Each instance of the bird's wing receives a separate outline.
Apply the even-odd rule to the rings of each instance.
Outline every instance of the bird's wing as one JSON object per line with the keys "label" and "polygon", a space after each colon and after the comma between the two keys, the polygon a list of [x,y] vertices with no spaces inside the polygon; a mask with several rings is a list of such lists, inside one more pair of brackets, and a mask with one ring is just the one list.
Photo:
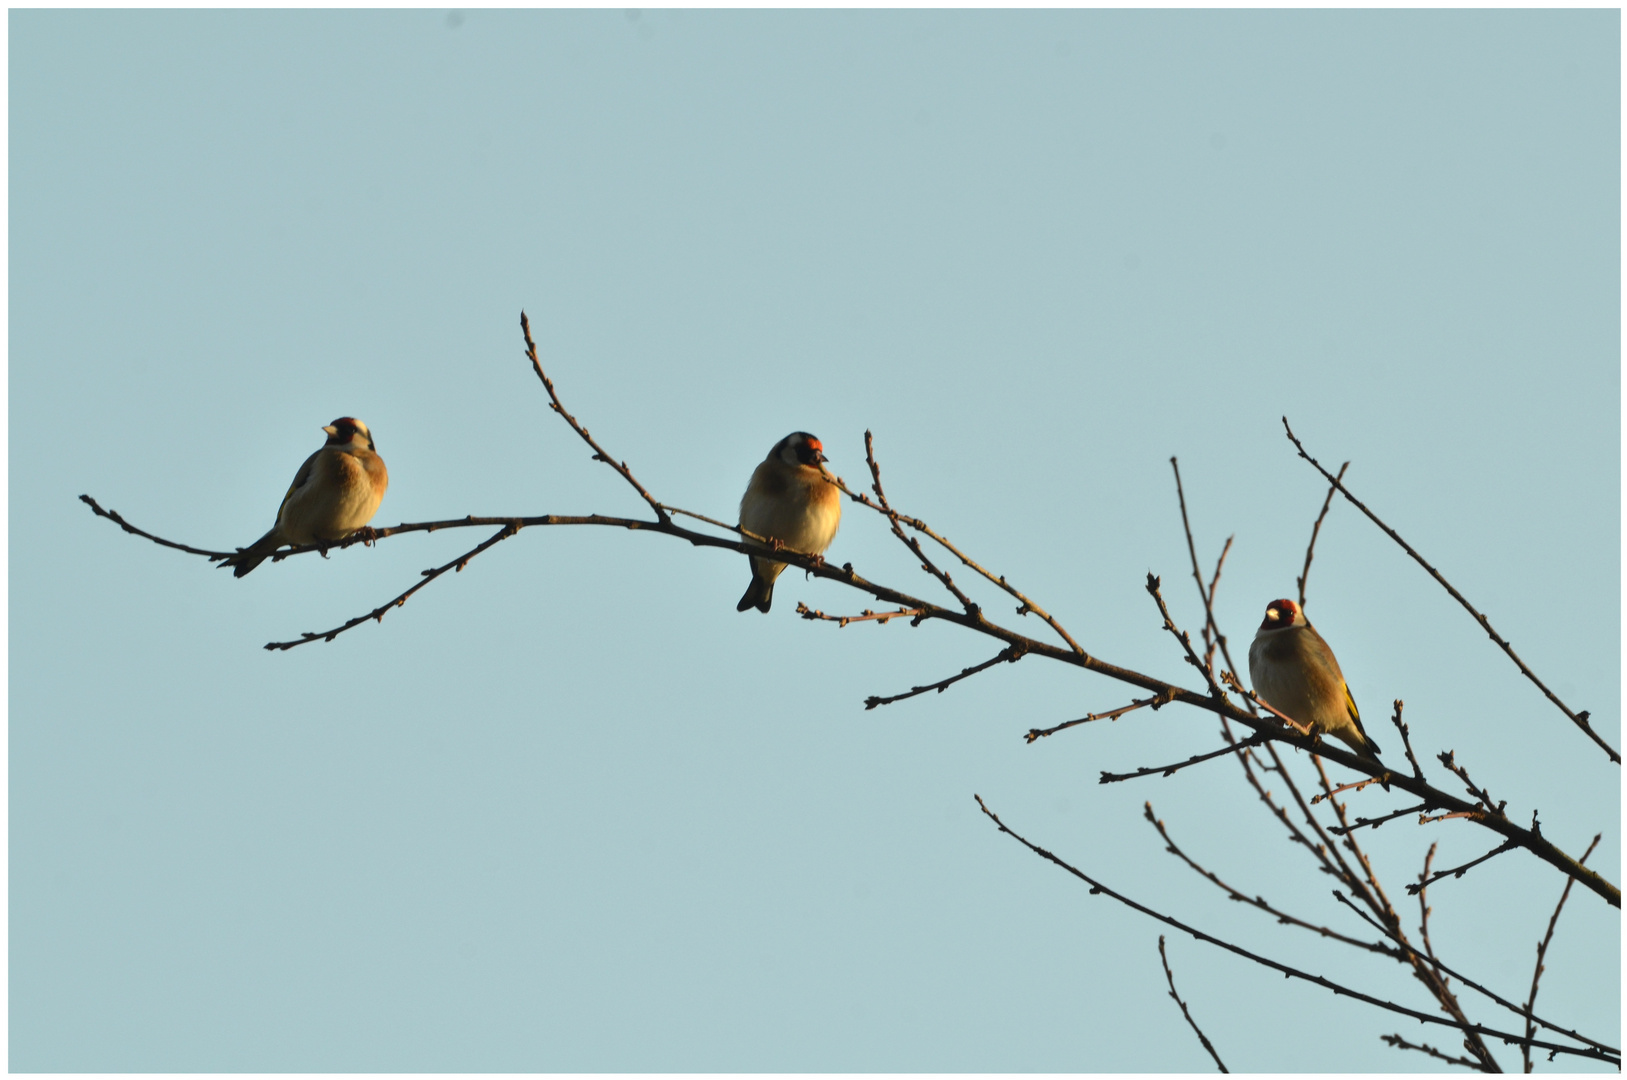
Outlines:
{"label": "bird's wing", "polygon": [[318,450],[308,457],[297,472],[295,477],[279,506],[278,516],[280,520],[282,510],[293,496],[310,483],[315,471],[315,466],[318,458],[322,451]]}
{"label": "bird's wing", "polygon": [[1374,741],[1366,732],[1361,720],[1358,708],[1349,689],[1348,684],[1344,684],[1343,689],[1346,707],[1351,720],[1371,751],[1376,754],[1381,752]]}

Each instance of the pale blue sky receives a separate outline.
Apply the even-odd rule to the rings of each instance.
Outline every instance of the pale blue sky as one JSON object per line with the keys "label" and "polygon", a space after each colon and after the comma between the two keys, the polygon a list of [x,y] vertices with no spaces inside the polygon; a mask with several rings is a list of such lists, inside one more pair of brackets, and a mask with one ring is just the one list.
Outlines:
{"label": "pale blue sky", "polygon": [[[1282,436],[1279,415],[1473,599],[1555,689],[1620,747],[1619,14],[1595,12],[667,12],[12,12],[10,16],[10,1066],[15,1070],[1205,1070],[1209,1062],[1165,994],[1153,925],[1001,838],[975,809],[977,791],[1016,829],[1141,900],[1274,956],[1427,1009],[1397,965],[1328,948],[1229,902],[1163,853],[1140,808],[1150,798],[1179,843],[1242,890],[1359,934],[1225,761],[1166,778],[1101,788],[1096,773],[1179,759],[1217,745],[1209,715],[1166,708],[1024,745],[1022,732],[1129,701],[1123,686],[1027,659],[936,695],[865,713],[862,699],[946,676],[996,649],[950,627],[808,625],[794,604],[857,612],[865,598],[788,573],[769,617],[733,611],[748,574],[740,557],[619,531],[530,530],[339,641],[272,655],[259,646],[365,612],[479,537],[446,532],[263,567],[244,580],[122,534],[75,501],[85,491],[160,534],[219,549],[257,538],[323,423],[350,413],[370,423],[393,479],[376,524],[485,513],[638,513],[639,500],[552,415],[520,352],[523,306],[566,403],[666,502],[726,518],[758,459],[789,430],[819,434],[839,474],[863,480],[862,431],[873,428],[892,497],[1032,593],[1099,657],[1193,685],[1141,585],[1160,572],[1177,620],[1199,626],[1167,458],[1179,454],[1204,562],[1235,532],[1217,609],[1240,655],[1267,600],[1291,594],[1323,486]],[[1597,868],[1620,882],[1619,771],[1539,696],[1436,585],[1348,505],[1335,505],[1318,546],[1308,606],[1389,752],[1388,702],[1404,697],[1420,755],[1451,749],[1479,780],[1572,853],[1603,829]],[[1170,936],[1180,990],[1232,1069],[1429,1069],[1378,1035],[1455,1041]],[[1522,1000],[1559,878],[1518,852],[1432,889],[1434,944],[1450,962]],[[1539,1008],[1611,1039],[1620,1034],[1618,913],[1578,889],[1551,951]],[[1482,829],[1403,822],[1372,836],[1380,876],[1400,905],[1432,838],[1446,867],[1494,846]],[[875,518],[850,509],[830,556],[923,595],[933,589]]]}

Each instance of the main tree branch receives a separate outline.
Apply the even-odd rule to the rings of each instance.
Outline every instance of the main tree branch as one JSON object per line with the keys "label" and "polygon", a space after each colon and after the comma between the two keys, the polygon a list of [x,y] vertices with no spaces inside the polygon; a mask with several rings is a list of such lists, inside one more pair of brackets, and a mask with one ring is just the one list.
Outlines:
{"label": "main tree branch", "polygon": [[[1068,643],[1063,647],[1032,638],[992,621],[978,604],[963,611],[937,604],[859,575],[849,563],[837,568],[822,558],[783,549],[776,552],[776,559],[814,576],[866,593],[880,601],[918,612],[911,621],[935,620],[956,625],[1000,642],[1006,649],[1001,658],[1029,655],[1088,670],[1150,693],[1163,702],[1178,702],[1213,713],[1264,734],[1265,747],[1303,811],[1309,814],[1273,747],[1282,742],[1369,777],[1385,772],[1345,749],[1323,743],[1318,737],[1279,728],[1273,718],[1260,716],[1223,697],[1190,690],[1087,654],[1048,614],[996,575],[982,568],[918,520],[889,507],[886,511],[861,495],[853,497],[931,537],[1008,593],[1024,600],[1019,612],[1039,614]],[[286,550],[273,559],[379,540],[409,532],[494,525],[501,531],[433,573],[435,577],[466,562],[522,529],[543,526],[586,525],[664,534],[697,546],[752,556],[762,550],[743,539],[737,528],[684,512],[730,532],[724,537],[678,526],[670,516],[681,511],[663,505],[639,483],[625,463],[616,463],[566,409],[538,360],[527,322],[522,316],[528,357],[554,408],[594,451],[596,458],[614,467],[656,513],[655,520],[586,515],[544,515],[528,517],[475,517],[398,525],[328,545]],[[1620,889],[1555,846],[1540,834],[1430,785],[1420,778],[1391,774],[1391,784],[1420,798],[1443,815],[1469,817],[1589,887],[1613,906],[1620,907]],[[217,560],[227,554],[175,543],[138,529],[84,495],[85,504],[126,531],[179,550]],[[280,649],[319,639],[327,640],[396,606],[427,582],[420,582],[389,602],[332,630],[271,646]],[[1247,750],[1239,757],[1249,769]],[[1226,655],[1228,673],[1235,670]]]}

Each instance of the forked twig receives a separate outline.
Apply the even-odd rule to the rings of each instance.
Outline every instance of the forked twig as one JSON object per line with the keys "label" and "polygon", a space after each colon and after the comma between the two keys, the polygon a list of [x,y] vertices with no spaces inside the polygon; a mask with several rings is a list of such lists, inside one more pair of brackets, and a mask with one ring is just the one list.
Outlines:
{"label": "forked twig", "polygon": [[[862,493],[853,491],[838,477],[833,481],[852,500],[862,504],[894,521],[899,522],[931,538],[961,561],[966,566],[1019,601],[1018,615],[1033,613],[1047,623],[1078,657],[1085,660],[1089,656],[1059,622],[1044,609],[1008,582],[1004,575],[995,575],[968,556],[949,540],[919,519],[877,504]],[[873,457],[873,437],[867,429],[866,434],[867,457]]]}
{"label": "forked twig", "polygon": [[1399,545],[1468,611],[1493,640],[1517,666],[1522,673],[1540,689],[1542,693],[1617,763],[1621,763],[1621,754],[1609,745],[1591,726],[1588,711],[1575,712],[1556,696],[1518,656],[1507,641],[1496,632],[1485,615],[1480,612],[1427,561],[1394,530],[1382,521],[1346,488],[1338,478],[1327,472],[1314,457],[1310,456],[1292,430],[1285,415],[1282,420],[1287,436],[1294,444],[1300,456],[1314,467],[1354,505]]}
{"label": "forked twig", "polygon": [[[1118,892],[1013,831],[974,793],[974,798],[984,814],[992,820],[999,830],[1035,854],[1052,863],[1088,885],[1092,895],[1106,895],[1121,904],[1207,943],[1293,978],[1309,982],[1341,995],[1429,1024],[1456,1028],[1460,1026],[1454,1021],[1384,1000],[1254,953],[1154,910]],[[1580,1048],[1533,1040],[1532,1045],[1547,1050],[1617,1064],[1616,1059],[1590,1047]],[[1477,1033],[1511,1042],[1519,1041],[1519,1035],[1471,1023],[1470,1028]]]}
{"label": "forked twig", "polygon": [[1205,1050],[1209,1053],[1221,1073],[1229,1072],[1208,1037],[1203,1033],[1191,1015],[1186,1003],[1181,999],[1176,990],[1171,969],[1167,957],[1164,935],[1160,935],[1158,940],[1160,957],[1169,987],[1169,995],[1176,1002],[1189,1025],[1196,1034]]}

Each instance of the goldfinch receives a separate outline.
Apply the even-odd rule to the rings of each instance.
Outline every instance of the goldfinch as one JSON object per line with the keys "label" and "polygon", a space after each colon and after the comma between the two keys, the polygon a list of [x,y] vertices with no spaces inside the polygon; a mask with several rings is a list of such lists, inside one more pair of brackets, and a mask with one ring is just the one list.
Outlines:
{"label": "goldfinch", "polygon": [[[822,465],[826,460],[820,440],[805,432],[794,432],[778,442],[755,470],[740,505],[739,524],[745,531],[780,541],[785,548],[804,554],[819,555],[829,546],[839,526],[841,506],[839,489],[830,481]],[[754,606],[763,613],[770,611],[774,582],[787,565],[765,557],[751,556],[752,580],[736,609],[742,612]],[[747,537],[747,543],[759,544]]]}
{"label": "goldfinch", "polygon": [[1377,766],[1379,748],[1364,730],[1358,710],[1330,646],[1309,623],[1297,602],[1280,598],[1270,603],[1249,651],[1250,678],[1256,693],[1270,705],[1317,733],[1336,737]]}
{"label": "goldfinch", "polygon": [[234,568],[234,576],[239,578],[250,572],[281,545],[301,545],[324,541],[339,541],[365,526],[377,511],[388,484],[388,473],[367,426],[355,418],[341,417],[322,429],[329,435],[324,446],[307,458],[298,471],[279,508],[275,524],[263,537],[220,564]]}

